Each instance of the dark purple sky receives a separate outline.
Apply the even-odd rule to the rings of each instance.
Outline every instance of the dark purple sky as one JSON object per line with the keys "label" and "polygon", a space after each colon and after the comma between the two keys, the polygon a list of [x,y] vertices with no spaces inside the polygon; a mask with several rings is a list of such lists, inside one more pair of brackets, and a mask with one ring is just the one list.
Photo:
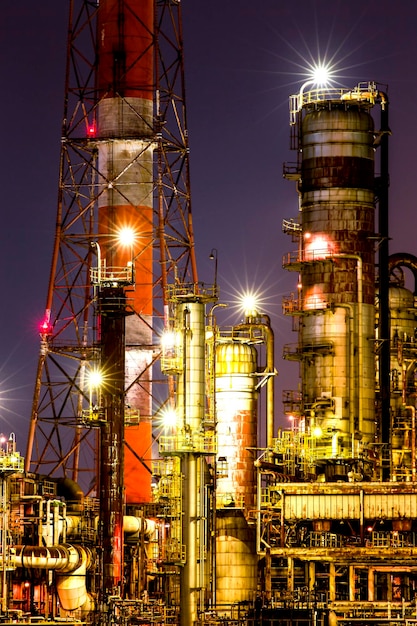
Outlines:
{"label": "dark purple sky", "polygon": [[[239,290],[253,288],[264,293],[266,312],[270,314],[276,335],[278,380],[275,394],[280,398],[282,389],[297,389],[297,368],[281,359],[282,344],[297,341],[291,330],[291,320],[281,315],[281,298],[295,288],[295,276],[281,268],[282,255],[295,247],[281,231],[282,218],[297,217],[297,197],[294,184],[282,178],[282,162],[296,160],[289,148],[288,98],[307,79],[307,66],[319,59],[332,59],[338,68],[339,84],[350,88],[363,79],[389,85],[391,138],[390,159],[391,252],[404,251],[417,254],[415,206],[417,128],[416,123],[417,81],[417,3],[412,0],[334,0],[300,0],[294,3],[277,0],[211,0],[207,2],[183,1],[184,34],[193,216],[201,281],[211,282],[214,264],[208,260],[211,248],[217,248],[221,301],[232,304]],[[37,326],[43,315],[54,234],[65,60],[67,0],[3,0],[0,27],[0,57],[2,141],[1,157],[2,187],[1,274],[2,278],[0,384],[0,430],[26,435],[39,348]],[[220,320],[229,325],[241,319],[231,306]],[[278,423],[284,423],[278,402]]]}

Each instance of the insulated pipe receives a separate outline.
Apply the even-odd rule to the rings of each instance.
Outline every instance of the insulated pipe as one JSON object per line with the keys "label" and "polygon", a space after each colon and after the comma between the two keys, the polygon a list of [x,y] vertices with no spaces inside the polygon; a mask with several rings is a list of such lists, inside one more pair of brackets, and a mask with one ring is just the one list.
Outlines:
{"label": "insulated pipe", "polygon": [[39,546],[14,546],[14,554],[10,555],[11,563],[17,567],[21,567],[29,569],[39,568],[40,569],[48,569],[67,573],[72,572],[80,566],[84,549],[78,546],[77,547],[70,544],[60,545],[47,547]]}
{"label": "insulated pipe", "polygon": [[417,257],[411,254],[405,253],[397,253],[389,256],[389,272],[391,273],[395,268],[400,267],[405,267],[409,269],[413,273],[414,281],[414,295],[417,295]]}
{"label": "insulated pipe", "polygon": [[[130,535],[144,531],[145,538],[149,539],[153,534],[157,527],[155,520],[140,517],[124,515],[123,520],[123,532]],[[65,517],[66,533],[69,535],[76,534],[78,531],[86,528],[86,522],[79,517],[70,515]],[[97,528],[98,518],[95,519],[95,528]]]}
{"label": "insulated pipe", "polygon": [[[81,557],[81,561],[78,567],[69,574],[64,575],[57,571],[57,590],[61,606],[66,611],[73,611],[84,606],[89,598],[86,586],[86,573],[89,562],[89,555],[84,548],[78,547]],[[89,606],[90,611],[93,608]]]}
{"label": "insulated pipe", "polygon": [[14,566],[29,569],[39,569],[54,570],[57,575],[57,589],[61,605],[64,610],[70,611],[78,609],[88,601],[88,595],[86,587],[86,572],[90,557],[88,552],[84,547],[67,544],[47,547],[37,546],[15,546],[15,553],[10,555],[11,562]]}
{"label": "insulated pipe", "polygon": [[141,532],[143,529],[145,537],[149,539],[155,531],[157,526],[156,522],[153,520],[140,517],[130,516],[125,515],[123,519],[123,529],[124,533],[129,534],[133,534]]}
{"label": "insulated pipe", "polygon": [[187,548],[186,561],[181,570],[181,580],[180,591],[181,609],[180,622],[181,626],[189,626],[197,621],[199,592],[203,582],[199,580],[199,543],[203,537],[198,533],[201,516],[198,505],[198,494],[202,479],[199,471],[200,465],[198,456],[193,454],[186,454],[181,461],[181,470],[183,474],[183,506],[182,510],[183,522],[183,529],[182,533],[184,544]]}
{"label": "insulated pipe", "polygon": [[267,438],[266,444],[268,448],[273,448],[274,428],[274,376],[275,372],[274,361],[274,334],[270,324],[270,320],[268,316],[262,316],[268,321],[265,325],[266,343],[266,372],[269,374],[267,382],[267,422],[266,426]]}

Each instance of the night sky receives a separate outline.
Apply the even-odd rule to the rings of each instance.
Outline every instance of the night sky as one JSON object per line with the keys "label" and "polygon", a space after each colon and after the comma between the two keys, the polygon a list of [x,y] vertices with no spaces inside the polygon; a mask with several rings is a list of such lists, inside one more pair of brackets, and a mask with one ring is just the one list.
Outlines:
{"label": "night sky", "polygon": [[[279,400],[283,389],[297,389],[298,380],[297,367],[281,358],[283,343],[296,343],[296,335],[291,332],[291,320],[281,314],[281,299],[296,288],[296,275],[282,269],[282,256],[296,247],[281,231],[282,218],[297,217],[297,196],[294,183],[282,178],[282,163],[296,160],[296,154],[289,149],[288,95],[296,93],[308,76],[308,67],[319,61],[332,61],[335,66],[335,86],[353,87],[360,81],[374,80],[384,88],[388,85],[392,136],[390,140],[390,252],[404,251],[417,255],[415,206],[417,129],[416,120],[417,86],[417,2],[413,0],[300,0],[295,3],[278,0],[211,0],[207,2],[182,0],[188,124],[189,129],[192,206],[200,280],[212,283],[214,268],[209,258],[212,247],[218,251],[218,278],[222,301],[231,305],[219,315],[219,322],[230,325],[242,319],[234,306],[238,293],[251,289],[263,293],[263,308],[271,317],[276,339],[277,395]],[[18,448],[24,452],[39,350],[38,326],[43,316],[54,236],[63,95],[68,1],[64,0],[3,0],[0,24],[0,58],[2,141],[0,160],[2,177],[1,282],[0,431],[18,434]],[[277,422],[285,425],[279,401]]]}

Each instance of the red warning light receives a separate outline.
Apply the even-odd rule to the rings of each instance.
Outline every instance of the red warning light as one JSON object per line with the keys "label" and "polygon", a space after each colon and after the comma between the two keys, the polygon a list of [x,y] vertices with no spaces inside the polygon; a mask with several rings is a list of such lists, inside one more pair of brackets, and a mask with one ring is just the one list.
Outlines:
{"label": "red warning light", "polygon": [[44,320],[40,325],[40,333],[43,335],[52,333],[52,328],[50,323],[46,320]]}
{"label": "red warning light", "polygon": [[95,137],[96,133],[96,126],[95,122],[92,122],[92,123],[88,125],[87,130],[88,136],[91,137]]}

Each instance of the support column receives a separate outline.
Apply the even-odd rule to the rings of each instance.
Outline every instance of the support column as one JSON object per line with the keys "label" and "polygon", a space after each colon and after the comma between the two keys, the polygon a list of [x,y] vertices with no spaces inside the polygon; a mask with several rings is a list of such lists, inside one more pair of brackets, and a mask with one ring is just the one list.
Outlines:
{"label": "support column", "polygon": [[372,603],[375,599],[375,572],[374,568],[369,568],[368,573],[368,601]]}
{"label": "support column", "polygon": [[294,591],[294,561],[292,557],[288,557],[287,568],[287,591],[292,594]]}
{"label": "support column", "polygon": [[329,600],[332,601],[336,600],[336,569],[335,564],[331,562],[329,565]]}
{"label": "support column", "polygon": [[355,569],[353,565],[349,565],[349,601],[354,603],[355,599]]}
{"label": "support column", "polygon": [[315,563],[314,561],[310,561],[307,565],[308,565],[308,583],[309,595],[314,601],[315,587],[316,580],[315,575]]}

